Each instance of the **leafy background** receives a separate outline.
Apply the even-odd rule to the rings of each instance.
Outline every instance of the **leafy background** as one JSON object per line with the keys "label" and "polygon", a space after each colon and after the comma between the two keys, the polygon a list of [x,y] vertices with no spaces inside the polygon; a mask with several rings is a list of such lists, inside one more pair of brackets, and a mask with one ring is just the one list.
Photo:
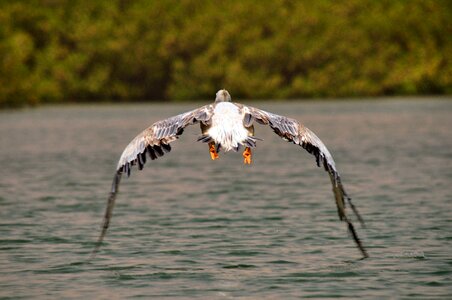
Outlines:
{"label": "leafy background", "polygon": [[287,1],[160,1],[138,0],[61,1],[53,0],[10,1],[0,0],[0,107],[12,107],[46,102],[187,100],[211,98],[218,88],[227,88],[236,97],[265,99],[377,96],[385,95],[452,94],[452,1],[411,0]]}

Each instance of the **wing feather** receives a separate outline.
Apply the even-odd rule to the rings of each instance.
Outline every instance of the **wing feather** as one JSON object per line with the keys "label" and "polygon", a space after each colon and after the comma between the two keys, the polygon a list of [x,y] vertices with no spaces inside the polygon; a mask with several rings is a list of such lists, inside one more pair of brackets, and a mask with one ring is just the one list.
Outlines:
{"label": "wing feather", "polygon": [[124,173],[130,176],[132,166],[137,164],[140,171],[146,162],[146,153],[153,160],[158,158],[171,151],[170,143],[178,139],[186,126],[194,124],[200,121],[207,122],[209,121],[213,111],[212,105],[207,105],[202,107],[155,123],[136,136],[125,148],[118,162],[115,175],[113,179],[112,187],[108,198],[107,205],[101,227],[101,232],[99,236],[94,249],[91,254],[91,258],[95,257],[105,236],[110,223],[117,193],[122,175]]}
{"label": "wing feather", "polygon": [[346,214],[346,210],[345,199],[348,203],[360,222],[364,225],[363,220],[344,188],[339,174],[337,170],[332,156],[323,142],[319,139],[315,133],[294,119],[264,111],[256,108],[243,105],[237,103],[237,105],[243,109],[245,114],[249,114],[259,123],[265,125],[269,125],[273,130],[277,134],[283,139],[289,142],[300,145],[309,153],[315,156],[317,167],[323,166],[328,173],[331,181],[339,218],[348,224],[348,227],[358,247],[366,258],[368,256],[358,237],[353,225],[351,221]]}
{"label": "wing feather", "polygon": [[[178,139],[186,126],[200,122],[196,117],[201,116],[206,120],[208,120],[212,114],[213,109],[211,105],[207,105],[202,107],[155,123],[136,136],[128,145],[123,152],[117,164],[117,171],[121,171],[124,166],[128,163],[132,163],[135,164],[139,154],[147,154],[153,159],[163,156],[164,152],[168,152],[171,150],[170,143]],[[150,151],[149,145],[153,149]]]}

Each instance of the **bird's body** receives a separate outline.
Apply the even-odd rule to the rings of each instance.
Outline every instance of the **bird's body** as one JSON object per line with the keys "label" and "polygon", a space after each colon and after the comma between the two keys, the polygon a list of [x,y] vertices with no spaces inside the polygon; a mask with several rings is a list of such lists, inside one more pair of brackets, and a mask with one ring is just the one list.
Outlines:
{"label": "bird's body", "polygon": [[257,139],[254,135],[254,123],[268,126],[284,140],[299,145],[311,154],[315,156],[317,165],[322,166],[329,174],[340,220],[345,222],[363,256],[367,258],[367,253],[358,237],[353,225],[346,213],[346,200],[362,224],[362,220],[344,189],[333,159],[323,142],[310,130],[296,120],[268,112],[238,103],[231,102],[231,95],[225,90],[221,90],[216,93],[215,102],[190,111],[155,123],[136,136],[124,150],[119,160],[108,202],[104,217],[103,227],[97,245],[92,254],[97,252],[109,226],[116,197],[122,173],[130,175],[132,166],[137,165],[141,171],[147,160],[147,155],[152,160],[156,159],[171,151],[170,143],[175,142],[183,132],[185,127],[197,123],[201,126],[201,135],[197,141],[208,143],[210,155],[212,160],[219,158],[218,152],[222,149],[225,153],[232,150],[238,151],[241,146],[245,147],[243,154],[245,164],[251,164],[251,148],[255,148]]}
{"label": "bird's body", "polygon": [[246,140],[250,135],[250,131],[243,125],[243,113],[238,106],[230,102],[220,102],[215,105],[211,121],[211,125],[207,130],[205,134],[209,135],[215,143],[221,145],[221,147],[225,152],[238,149],[240,145],[244,145]]}

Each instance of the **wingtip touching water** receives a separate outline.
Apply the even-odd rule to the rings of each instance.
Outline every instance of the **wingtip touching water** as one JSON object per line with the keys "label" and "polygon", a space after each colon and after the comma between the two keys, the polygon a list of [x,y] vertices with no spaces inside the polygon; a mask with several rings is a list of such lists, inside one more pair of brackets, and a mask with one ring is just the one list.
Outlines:
{"label": "wingtip touching water", "polygon": [[102,222],[101,227],[101,232],[96,243],[95,247],[92,252],[90,258],[91,259],[95,258],[96,255],[99,250],[105,236],[110,223],[111,217],[112,219],[112,214],[116,199],[120,182],[122,175],[122,171],[118,170],[115,174],[112,184],[111,190],[108,198],[107,205]]}
{"label": "wingtip touching water", "polygon": [[358,235],[352,222],[346,212],[346,201],[360,223],[364,226],[364,221],[345,190],[331,154],[321,140],[309,129],[294,119],[278,115],[238,103],[231,102],[231,97],[225,89],[217,92],[215,102],[185,113],[156,122],[135,137],[124,150],[118,162],[102,223],[101,232],[90,258],[94,258],[99,250],[110,224],[122,174],[130,176],[132,167],[136,165],[140,171],[147,162],[147,157],[153,160],[163,156],[171,151],[170,143],[177,140],[187,126],[199,123],[202,136],[197,140],[209,144],[205,153],[209,152],[212,159],[217,158],[221,149],[225,152],[232,150],[237,151],[244,147],[243,155],[245,164],[250,164],[252,153],[251,148],[255,148],[257,139],[254,135],[254,124],[267,125],[284,140],[300,146],[315,157],[317,166],[322,167],[328,172],[332,184],[332,188],[340,220],[346,223],[356,245],[365,259],[369,256]]}

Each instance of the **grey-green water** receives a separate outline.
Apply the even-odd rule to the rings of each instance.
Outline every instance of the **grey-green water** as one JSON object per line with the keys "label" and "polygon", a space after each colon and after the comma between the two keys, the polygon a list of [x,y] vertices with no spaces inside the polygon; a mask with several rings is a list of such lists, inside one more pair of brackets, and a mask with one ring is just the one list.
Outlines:
{"label": "grey-green water", "polygon": [[201,104],[169,106],[157,105],[47,107],[30,110],[0,113],[0,298],[64,299],[68,298],[105,299],[137,298],[268,299],[351,297],[379,298],[447,298],[452,296],[452,99],[382,100],[381,101],[262,104],[252,105],[299,119],[319,135],[333,154],[346,187],[367,223],[367,228],[356,227],[371,257],[363,261],[343,223],[338,221],[328,176],[302,148],[283,142],[267,128],[258,126],[255,134],[263,139],[254,153],[254,165],[244,166],[240,154],[229,153],[212,162],[206,145],[194,142],[200,130],[196,127],[188,130],[165,157],[148,163],[142,172],[135,171],[130,178],[123,180],[110,230],[96,259],[86,262],[95,242],[117,159],[125,146],[137,133],[155,121],[187,110]]}

